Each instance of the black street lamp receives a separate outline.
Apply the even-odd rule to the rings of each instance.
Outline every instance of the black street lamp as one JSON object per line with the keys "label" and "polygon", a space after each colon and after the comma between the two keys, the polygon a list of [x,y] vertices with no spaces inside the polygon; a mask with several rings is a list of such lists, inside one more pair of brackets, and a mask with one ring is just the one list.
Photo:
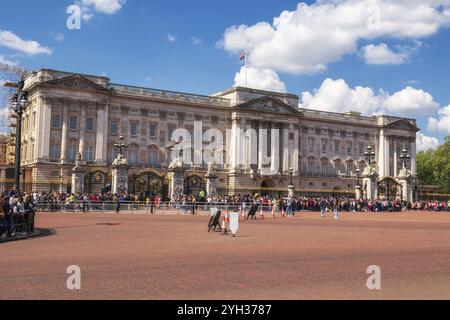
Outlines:
{"label": "black street lamp", "polygon": [[290,186],[293,186],[293,176],[294,170],[291,166],[289,169],[290,179]]}
{"label": "black street lamp", "polygon": [[125,141],[124,143],[124,136],[122,135],[119,136],[119,141],[115,142],[114,146],[118,151],[118,155],[122,157],[124,156],[124,151],[126,151],[128,147],[128,145]]}
{"label": "black street lamp", "polygon": [[403,149],[402,154],[401,152],[400,159],[402,164],[402,168],[405,169],[410,159],[411,158],[406,149]]}
{"label": "black street lamp", "polygon": [[375,158],[375,152],[374,152],[372,147],[369,145],[367,148],[365,153],[364,154],[365,157],[368,162],[368,163],[370,167],[371,163]]}
{"label": "black street lamp", "polygon": [[15,175],[14,179],[15,183],[14,188],[18,194],[20,191],[20,179],[21,149],[21,139],[22,123],[22,119],[23,113],[26,108],[28,101],[28,92],[22,90],[25,83],[21,82],[18,85],[17,91],[11,99],[10,110],[16,115],[17,121],[16,131],[15,150]]}

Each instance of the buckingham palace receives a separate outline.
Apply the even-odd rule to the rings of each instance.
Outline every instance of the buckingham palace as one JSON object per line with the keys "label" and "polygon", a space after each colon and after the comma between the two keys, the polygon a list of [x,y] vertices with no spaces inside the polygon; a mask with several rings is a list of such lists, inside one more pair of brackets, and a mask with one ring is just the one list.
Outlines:
{"label": "buckingham palace", "polygon": [[[399,175],[414,177],[416,172],[416,134],[418,130],[415,120],[384,115],[367,117],[358,112],[334,113],[299,108],[299,97],[293,94],[272,92],[240,87],[235,87],[208,96],[138,87],[113,83],[106,77],[43,69],[30,74],[24,81],[24,88],[28,93],[29,102],[24,112],[21,139],[21,158],[22,178],[26,191],[41,190],[71,192],[71,178],[78,154],[85,166],[84,188],[85,192],[99,192],[111,183],[113,162],[117,155],[116,143],[121,135],[127,144],[128,174],[128,193],[157,193],[164,197],[169,196],[169,166],[173,153],[168,147],[176,130],[182,128],[195,135],[194,124],[201,123],[203,132],[213,127],[223,133],[224,141],[223,154],[225,161],[213,164],[217,178],[217,190],[218,194],[286,193],[288,184],[292,183],[295,193],[301,195],[334,194],[354,194],[359,172],[362,178],[374,173],[379,195],[394,190],[392,194],[400,195]],[[185,167],[183,186],[185,193],[192,194],[205,190],[209,164],[193,162]],[[237,128],[259,132],[267,128],[269,145],[263,155],[260,134],[237,136]],[[201,141],[192,149],[192,156],[207,143]],[[373,159],[367,159],[367,147],[372,151]],[[265,156],[272,160],[268,165],[262,161]],[[406,149],[409,162],[402,161]],[[379,186],[388,181],[387,191]],[[242,161],[235,161],[239,156]]]}

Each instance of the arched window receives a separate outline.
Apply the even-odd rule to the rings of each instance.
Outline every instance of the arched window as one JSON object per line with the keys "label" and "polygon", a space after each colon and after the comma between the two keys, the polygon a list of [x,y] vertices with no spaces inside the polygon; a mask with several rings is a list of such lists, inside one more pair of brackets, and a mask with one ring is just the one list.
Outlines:
{"label": "arched window", "polygon": [[315,170],[314,169],[315,161],[314,157],[309,157],[307,163],[307,173],[311,175],[313,175]]}
{"label": "arched window", "polygon": [[354,168],[354,165],[352,160],[348,160],[350,161],[347,161],[346,166],[346,174],[349,178],[350,177],[353,175]]}
{"label": "arched window", "polygon": [[338,175],[341,173],[341,161],[340,159],[336,159],[335,161],[334,159],[334,166],[335,174]]}
{"label": "arched window", "polygon": [[157,165],[159,161],[159,151],[157,147],[155,146],[150,146],[148,149],[148,164],[152,166]]}
{"label": "arched window", "polygon": [[131,165],[136,165],[138,162],[139,146],[135,145],[131,145],[133,146],[130,146],[128,154],[128,160]]}
{"label": "arched window", "polygon": [[323,176],[327,176],[328,174],[328,166],[329,160],[327,158],[323,158],[321,161],[321,175]]}

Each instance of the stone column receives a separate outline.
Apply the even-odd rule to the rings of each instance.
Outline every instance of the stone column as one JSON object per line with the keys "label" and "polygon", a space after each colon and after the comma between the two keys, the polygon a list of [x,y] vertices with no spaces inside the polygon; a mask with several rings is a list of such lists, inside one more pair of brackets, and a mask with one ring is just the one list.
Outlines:
{"label": "stone column", "polygon": [[389,176],[390,174],[390,140],[389,142],[390,137],[389,136],[385,136],[385,167],[384,176]]}
{"label": "stone column", "polygon": [[294,142],[293,157],[293,161],[292,165],[294,170],[294,176],[298,176],[300,172],[299,167],[299,128],[294,128]]}
{"label": "stone column", "polygon": [[378,171],[383,177],[385,174],[385,142],[384,129],[380,129],[379,138],[378,157]]}
{"label": "stone column", "polygon": [[282,125],[282,131],[283,141],[282,145],[283,155],[283,161],[282,172],[285,173],[289,172],[290,163],[289,162],[289,155],[291,151],[289,149],[289,135],[291,130],[286,126],[288,125]]}
{"label": "stone column", "polygon": [[84,156],[85,150],[85,141],[86,121],[86,111],[83,105],[80,105],[81,112],[80,112],[79,139],[79,149],[78,151],[81,155],[82,160],[85,160],[85,154]]}
{"label": "stone column", "polygon": [[129,167],[127,162],[125,158],[119,159],[118,157],[113,164],[112,175],[112,193],[115,194],[124,194],[128,193],[128,171]]}
{"label": "stone column", "polygon": [[230,148],[231,164],[230,173],[235,174],[239,167],[239,143],[240,145],[239,136],[240,136],[239,131],[239,124],[238,120],[234,114],[232,121],[231,141]]}
{"label": "stone column", "polygon": [[63,102],[62,109],[63,107],[62,131],[61,138],[61,154],[60,159],[62,163],[66,162],[67,156],[67,147],[69,120],[69,105],[65,106]]}
{"label": "stone column", "polygon": [[263,171],[263,162],[264,156],[263,151],[263,144],[265,144],[268,142],[266,141],[263,142],[264,137],[263,132],[263,125],[261,121],[259,121],[258,126],[258,169],[260,173]]}
{"label": "stone column", "polygon": [[416,138],[411,138],[410,143],[410,148],[411,164],[411,174],[415,174],[417,170],[417,159],[416,142]]}
{"label": "stone column", "polygon": [[183,167],[182,166],[180,167],[175,167],[170,169],[170,183],[169,187],[170,191],[170,197],[173,201],[177,196],[181,196],[184,195],[184,187],[185,171]]}
{"label": "stone column", "polygon": [[273,123],[272,122],[271,129],[271,167],[270,165],[272,175],[276,175],[279,174],[280,164],[280,133],[277,124]]}
{"label": "stone column", "polygon": [[394,151],[393,149],[394,155],[393,153],[394,169],[394,174],[393,172],[394,177],[398,176],[398,161],[397,146],[397,142],[394,136],[393,141],[393,145]]}
{"label": "stone column", "polygon": [[72,180],[71,193],[76,194],[83,194],[84,192],[84,183],[85,171],[85,167],[80,164],[79,160],[78,160],[76,165],[72,170]]}
{"label": "stone column", "polygon": [[50,153],[50,132],[49,128],[51,128],[51,107],[52,99],[43,97],[39,101],[39,105],[37,109],[36,118],[36,122],[37,120],[35,135],[36,139],[35,148],[35,157],[38,159],[49,159]]}
{"label": "stone column", "polygon": [[95,161],[96,165],[106,165],[106,153],[105,148],[107,145],[107,128],[105,127],[106,121],[105,122],[106,114],[106,106],[98,106],[97,111],[97,116],[96,139],[96,146]]}
{"label": "stone column", "polygon": [[210,168],[205,176],[207,184],[206,187],[206,192],[208,196],[213,196],[217,194],[217,180],[218,176],[214,173],[216,172]]}

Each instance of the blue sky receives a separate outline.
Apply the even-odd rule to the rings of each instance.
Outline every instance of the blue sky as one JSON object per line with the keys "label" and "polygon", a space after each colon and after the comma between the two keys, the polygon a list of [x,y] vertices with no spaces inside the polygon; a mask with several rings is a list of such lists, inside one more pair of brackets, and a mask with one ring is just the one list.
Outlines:
{"label": "blue sky", "polygon": [[[340,112],[351,110],[361,111],[365,114],[384,113],[417,118],[422,130],[419,143],[420,148],[434,147],[450,133],[450,93],[447,76],[450,66],[449,56],[450,52],[450,1],[422,0],[403,1],[377,0],[307,1],[303,4],[290,0],[236,0],[218,1],[196,0],[189,1],[99,0],[60,1],[48,0],[32,1],[19,0],[2,3],[0,14],[0,62],[24,65],[28,69],[50,68],[90,74],[107,75],[114,82],[178,91],[211,94],[242,83],[244,72],[238,55],[247,47],[249,68],[248,73],[250,86],[294,93],[300,95],[303,107]],[[67,7],[75,3],[82,9],[84,14],[80,30],[69,30],[65,24],[69,16],[66,12]]]}

